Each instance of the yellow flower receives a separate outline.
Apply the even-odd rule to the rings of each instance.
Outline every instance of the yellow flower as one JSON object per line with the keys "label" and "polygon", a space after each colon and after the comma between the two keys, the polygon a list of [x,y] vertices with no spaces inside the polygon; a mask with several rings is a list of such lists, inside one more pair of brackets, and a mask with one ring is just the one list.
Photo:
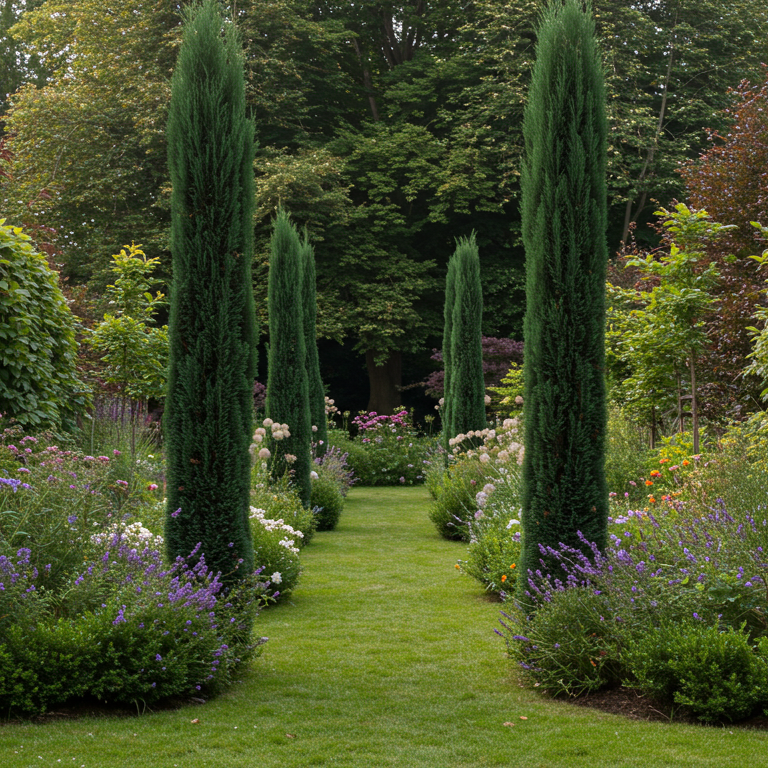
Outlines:
{"label": "yellow flower", "polygon": [[460,565],[457,563],[456,565],[455,563],[455,568],[458,569],[460,569]]}

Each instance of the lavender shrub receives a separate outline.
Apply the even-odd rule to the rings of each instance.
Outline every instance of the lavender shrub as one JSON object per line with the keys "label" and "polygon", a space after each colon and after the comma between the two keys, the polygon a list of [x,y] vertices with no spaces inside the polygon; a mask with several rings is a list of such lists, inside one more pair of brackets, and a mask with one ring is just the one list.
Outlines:
{"label": "lavender shrub", "polygon": [[0,705],[5,711],[25,715],[37,714],[83,696],[119,704],[143,702],[148,705],[171,696],[207,695],[228,684],[235,665],[252,654],[265,639],[251,643],[251,632],[266,586],[256,571],[227,593],[223,589],[219,574],[211,574],[197,550],[165,567],[161,553],[151,548],[137,549],[118,532],[109,540],[101,558],[76,576],[55,601],[46,602],[45,574],[32,567],[29,550],[21,549],[14,558],[0,557],[0,616],[14,615],[14,621],[0,624]]}
{"label": "lavender shrub", "polygon": [[560,563],[561,574],[545,576],[539,571],[528,573],[528,593],[536,607],[528,616],[513,607],[503,613],[501,634],[507,642],[509,650],[529,679],[551,693],[573,695],[615,683],[637,679],[629,663],[632,649],[653,629],[672,626],[710,626],[722,632],[744,630],[753,641],[768,635],[768,587],[765,552],[768,542],[768,520],[749,514],[734,519],[720,501],[703,514],[692,514],[680,504],[671,503],[656,515],[643,511],[631,511],[610,521],[609,545],[603,554],[591,545],[590,556],[565,546],[542,549],[542,556]]}

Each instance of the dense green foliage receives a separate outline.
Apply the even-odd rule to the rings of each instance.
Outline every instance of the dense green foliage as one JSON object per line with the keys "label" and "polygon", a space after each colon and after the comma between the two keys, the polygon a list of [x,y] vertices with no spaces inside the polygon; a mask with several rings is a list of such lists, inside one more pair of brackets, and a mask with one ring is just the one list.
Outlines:
{"label": "dense green foliage", "polygon": [[171,292],[169,385],[164,419],[168,484],[166,544],[170,557],[185,556],[200,542],[208,566],[230,578],[239,565],[241,576],[251,572],[254,564],[248,517],[251,461],[248,450],[252,435],[253,383],[256,371],[256,327],[251,283],[253,184],[253,126],[245,117],[242,57],[234,27],[223,22],[216,3],[210,0],[189,14],[174,79],[168,130],[169,163],[173,185],[173,234],[174,274]]}
{"label": "dense green foliage", "polygon": [[470,237],[460,239],[453,257],[455,261],[454,297],[450,327],[450,359],[446,366],[450,365],[450,390],[447,394],[450,401],[450,420],[447,425],[449,438],[475,430],[486,428],[485,391],[481,340],[482,334],[483,300],[479,256],[474,232]]}
{"label": "dense green foliage", "polygon": [[83,412],[87,401],[83,384],[78,377],[76,361],[75,320],[60,289],[57,274],[51,270],[45,257],[34,249],[28,236],[19,228],[7,225],[0,218],[0,413],[14,418],[24,425],[38,429],[48,427],[72,427],[76,416]]}
{"label": "dense green foliage", "polygon": [[607,258],[605,157],[607,128],[602,68],[590,12],[584,12],[579,3],[569,0],[564,6],[554,5],[542,15],[536,61],[524,125],[526,152],[522,176],[523,235],[526,249],[525,388],[525,440],[523,514],[524,535],[522,565],[524,574],[540,568],[540,544],[556,546],[561,542],[580,547],[579,531],[601,548],[606,541],[607,497],[603,464],[606,423],[604,368],[605,279]]}
{"label": "dense green foliage", "polygon": [[449,260],[446,274],[445,289],[444,315],[442,353],[444,373],[443,388],[443,401],[441,410],[442,422],[442,443],[445,450],[449,449],[448,440],[455,436],[452,432],[452,412],[453,399],[451,392],[453,370],[451,341],[452,335],[453,312],[455,303],[456,291],[456,260],[455,256]]}
{"label": "dense green foliage", "polygon": [[626,259],[626,266],[635,268],[638,280],[634,288],[624,289],[607,284],[610,300],[606,341],[609,351],[607,365],[612,380],[611,397],[644,424],[650,424],[655,436],[665,411],[673,411],[680,427],[680,395],[690,397],[690,412],[693,423],[695,453],[698,453],[698,392],[707,379],[697,377],[699,357],[707,341],[704,317],[715,300],[714,290],[720,278],[715,263],[707,263],[706,248],[717,241],[728,228],[712,221],[706,211],[693,211],[680,202],[673,211],[662,210],[657,212],[670,235],[669,252]]}
{"label": "dense green foliage", "polygon": [[[479,0],[470,4],[441,0],[395,5],[377,2],[331,6],[309,0],[242,0],[223,4],[238,22],[247,56],[247,103],[257,116],[257,262],[265,275],[269,258],[270,214],[282,200],[299,226],[307,225],[318,258],[319,336],[344,340],[343,361],[323,370],[328,385],[333,369],[341,382],[358,370],[359,354],[370,351],[377,359],[427,362],[429,348],[440,343],[442,276],[453,236],[478,229],[483,257],[484,333],[519,337],[522,317],[523,251],[520,245],[519,171],[523,145],[521,126],[539,3],[528,0]],[[114,246],[139,236],[151,256],[160,255],[167,270],[169,217],[163,125],[170,93],[169,78],[178,47],[178,4],[169,0],[140,0],[106,14],[98,0],[47,0],[41,8],[30,0],[11,4],[19,20],[12,33],[15,63],[39,56],[50,78],[37,78],[35,66],[22,64],[11,76],[26,81],[7,116],[14,154],[11,179],[3,185],[3,208],[14,222],[44,223],[61,254],[65,275],[103,287]],[[685,191],[676,169],[707,147],[706,125],[724,135],[730,122],[728,88],[761,77],[768,36],[768,10],[762,0],[735,0],[724,10],[716,0],[666,0],[628,5],[596,0],[596,23],[605,53],[611,139],[608,156],[610,250],[618,248],[629,222],[637,221],[639,242],[657,241],[647,224],[657,199],[666,206]],[[256,281],[257,292],[266,294],[266,279]]]}
{"label": "dense green foliage", "polygon": [[344,498],[338,483],[331,477],[319,475],[312,482],[311,506],[317,522],[317,530],[322,531],[335,529],[344,505]]}
{"label": "dense green foliage", "polygon": [[112,272],[117,275],[114,285],[107,285],[106,296],[112,309],[94,329],[88,341],[105,366],[104,382],[116,385],[122,397],[145,404],[151,398],[159,399],[164,397],[167,378],[168,352],[168,334],[166,326],[159,327],[154,324],[155,313],[166,304],[164,295],[157,291],[154,296],[149,291],[152,274],[159,262],[157,258],[147,258],[140,245],[130,244],[113,257]]}
{"label": "dense green foliage", "polygon": [[316,316],[317,312],[316,277],[314,249],[305,238],[300,247],[301,271],[301,300],[300,304],[304,326],[303,328],[306,353],[306,370],[308,387],[310,418],[312,429],[312,442],[316,443],[315,454],[322,455],[327,448],[328,428],[325,406],[325,392],[320,371],[316,337]]}
{"label": "dense green foliage", "polygon": [[282,429],[271,459],[272,476],[276,478],[290,470],[303,505],[308,506],[310,499],[311,419],[306,350],[304,310],[302,305],[303,257],[299,237],[287,213],[279,208],[274,224],[269,275],[269,347],[268,378],[265,410],[268,418],[276,423],[287,427],[288,435]]}

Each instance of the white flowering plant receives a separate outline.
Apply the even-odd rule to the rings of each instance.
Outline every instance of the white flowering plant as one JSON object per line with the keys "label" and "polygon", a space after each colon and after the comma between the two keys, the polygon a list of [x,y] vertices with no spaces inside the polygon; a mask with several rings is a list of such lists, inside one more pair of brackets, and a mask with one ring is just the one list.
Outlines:
{"label": "white flowering plant", "polygon": [[[449,441],[451,451],[448,466],[438,475],[434,467],[430,475],[430,490],[434,498],[430,518],[442,536],[451,539],[459,539],[469,542],[471,538],[470,522],[476,520],[478,515],[489,514],[503,495],[505,500],[503,506],[516,506],[516,499],[519,493],[521,467],[524,453],[520,425],[518,419],[507,419],[495,427],[459,435]],[[503,489],[500,493],[490,492],[491,488]]]}
{"label": "white flowering plant", "polygon": [[270,599],[275,600],[290,593],[297,583],[301,573],[299,553],[304,534],[280,517],[276,519],[268,516],[268,512],[264,509],[250,506],[250,518],[255,560],[266,582],[265,593]]}

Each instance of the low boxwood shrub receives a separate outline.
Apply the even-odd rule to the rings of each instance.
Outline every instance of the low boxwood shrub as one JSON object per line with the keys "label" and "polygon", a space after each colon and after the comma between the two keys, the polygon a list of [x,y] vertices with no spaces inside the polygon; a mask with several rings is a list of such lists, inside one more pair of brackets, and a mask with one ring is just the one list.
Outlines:
{"label": "low boxwood shrub", "polygon": [[624,660],[629,672],[627,684],[637,687],[653,698],[668,704],[682,705],[704,722],[737,721],[749,716],[768,703],[768,638],[762,638],[755,653],[748,632],[728,626],[723,632],[718,626],[708,626],[697,620],[654,628],[643,636],[635,637],[625,653]]}
{"label": "low boxwood shrub", "polygon": [[317,530],[324,531],[332,530],[336,527],[344,504],[344,500],[339,483],[332,477],[322,473],[322,467],[318,467],[319,472],[314,472],[314,476],[311,481],[311,500],[310,504],[315,517]]}
{"label": "low boxwood shrub", "polygon": [[197,550],[166,568],[160,551],[133,546],[119,532],[100,544],[104,555],[72,579],[54,603],[32,595],[46,592],[46,574],[36,571],[28,550],[21,549],[14,557],[0,556],[0,580],[13,586],[21,584],[25,590],[0,590],[0,617],[0,710],[10,714],[30,716],[85,696],[116,704],[150,704],[172,696],[214,692],[229,682],[233,668],[256,649],[249,639],[265,588],[255,573],[225,594],[218,575],[211,575]]}

